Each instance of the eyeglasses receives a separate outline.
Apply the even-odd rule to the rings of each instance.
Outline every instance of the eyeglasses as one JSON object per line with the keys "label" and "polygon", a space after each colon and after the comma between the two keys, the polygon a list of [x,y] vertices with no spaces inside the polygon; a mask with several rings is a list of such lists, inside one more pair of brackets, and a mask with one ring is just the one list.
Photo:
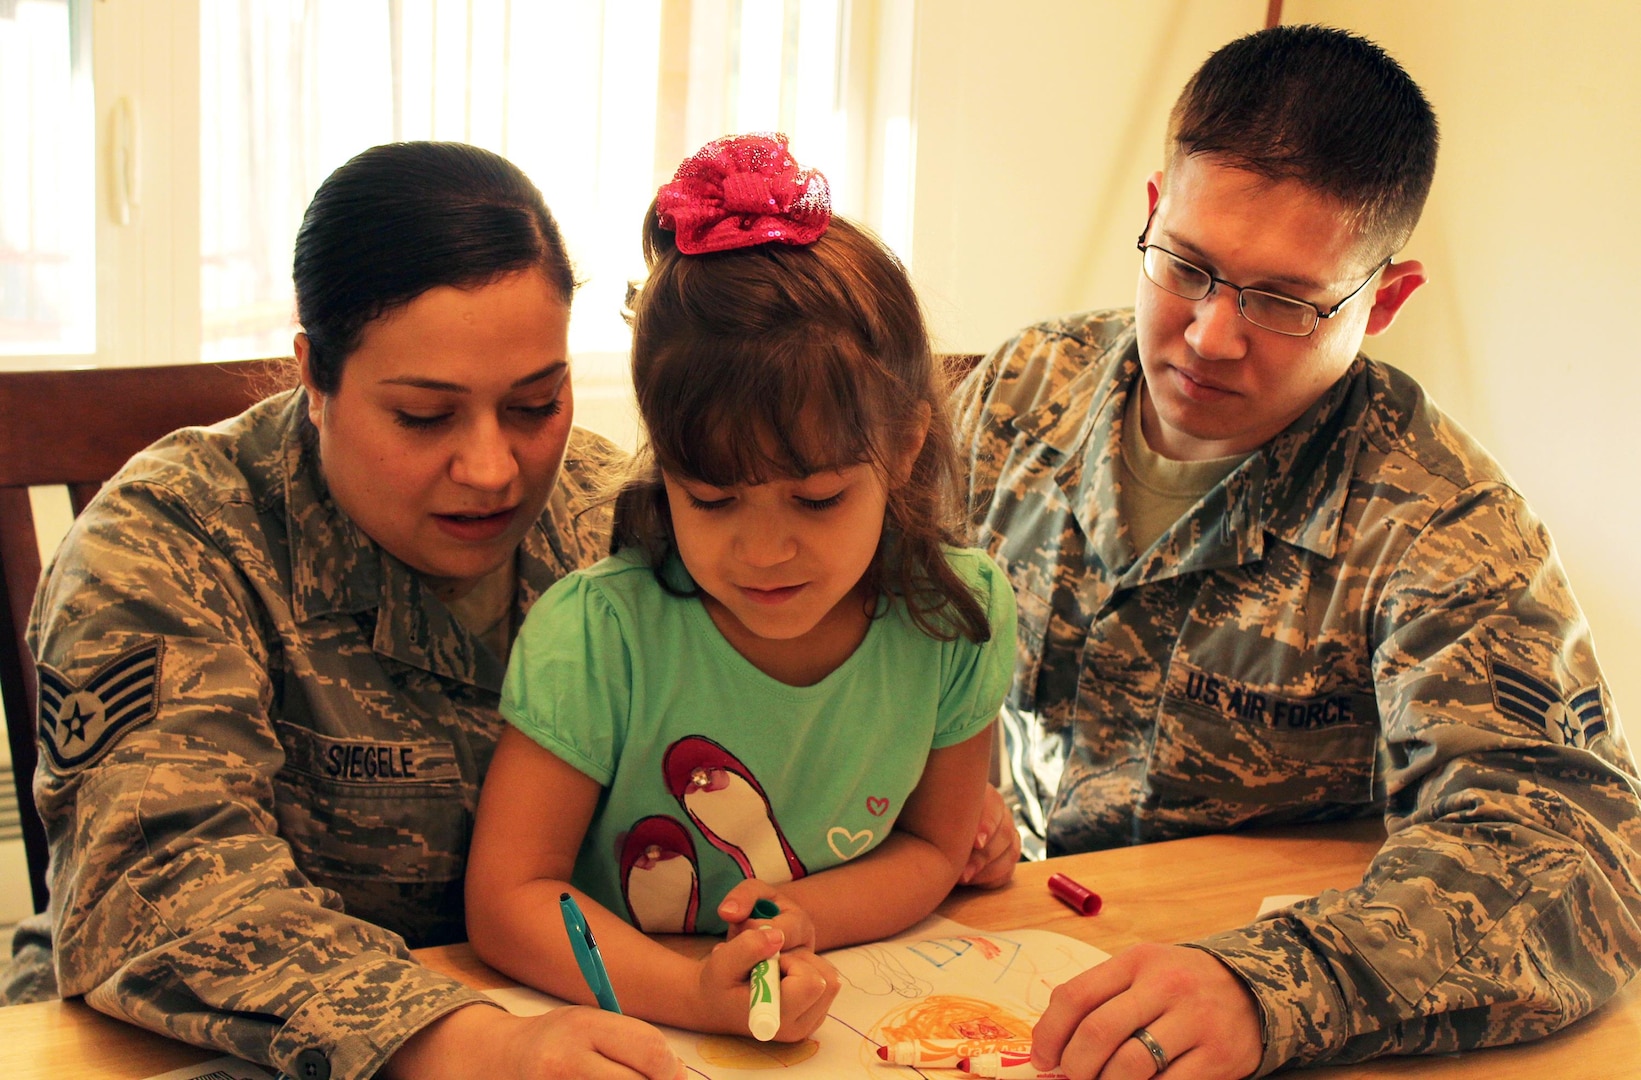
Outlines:
{"label": "eyeglasses", "polygon": [[1322,320],[1331,319],[1366,287],[1393,258],[1388,257],[1375,267],[1366,280],[1326,312],[1311,303],[1265,290],[1238,286],[1209,272],[1166,249],[1145,242],[1155,212],[1154,208],[1137,242],[1145,275],[1150,281],[1171,294],[1193,301],[1205,299],[1217,284],[1236,291],[1240,316],[1259,327],[1285,336],[1304,337],[1311,335]]}

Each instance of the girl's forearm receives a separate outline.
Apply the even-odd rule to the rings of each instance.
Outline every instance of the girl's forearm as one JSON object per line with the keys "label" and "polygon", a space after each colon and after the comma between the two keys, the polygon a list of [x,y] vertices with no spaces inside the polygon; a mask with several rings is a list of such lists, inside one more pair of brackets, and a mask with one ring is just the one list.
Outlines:
{"label": "girl's forearm", "polygon": [[693,1030],[717,1030],[699,1007],[699,962],[680,955],[643,934],[562,880],[539,879],[511,888],[505,896],[469,905],[469,933],[475,952],[488,964],[522,983],[574,1003],[597,1004],[577,963],[564,926],[559,900],[564,891],[576,896],[597,942],[622,1012],[648,1021]]}
{"label": "girl's forearm", "polygon": [[955,886],[963,864],[951,861],[937,846],[914,835],[895,830],[881,845],[857,859],[780,886],[781,891],[792,896],[814,922],[817,952],[895,935],[930,914]]}
{"label": "girl's forearm", "polygon": [[878,939],[900,932],[931,913],[955,885],[964,866],[977,829],[991,750],[990,727],[960,743],[931,751],[923,773],[893,830],[883,843],[864,856],[781,887],[803,907],[815,926],[817,951]]}

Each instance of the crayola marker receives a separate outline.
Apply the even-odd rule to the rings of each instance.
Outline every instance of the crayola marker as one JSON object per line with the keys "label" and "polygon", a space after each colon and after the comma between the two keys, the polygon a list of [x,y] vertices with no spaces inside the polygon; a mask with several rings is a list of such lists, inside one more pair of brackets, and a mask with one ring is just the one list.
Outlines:
{"label": "crayola marker", "polygon": [[882,1060],[897,1065],[955,1068],[960,1060],[989,1052],[1016,1051],[1029,1055],[1031,1047],[1029,1040],[972,1039],[923,1039],[891,1043],[877,1048],[877,1056]]}
{"label": "crayola marker", "polygon": [[958,1061],[957,1068],[974,1076],[1002,1080],[1069,1080],[1066,1074],[1054,1071],[1041,1071],[1031,1065],[1029,1051],[1023,1053],[1008,1051],[1006,1052],[980,1054]]}
{"label": "crayola marker", "polygon": [[[749,1030],[758,1041],[768,1041],[774,1038],[780,1027],[779,951],[754,965],[750,974]],[[754,904],[749,918],[770,919],[780,914],[778,905],[767,899],[759,899]]]}

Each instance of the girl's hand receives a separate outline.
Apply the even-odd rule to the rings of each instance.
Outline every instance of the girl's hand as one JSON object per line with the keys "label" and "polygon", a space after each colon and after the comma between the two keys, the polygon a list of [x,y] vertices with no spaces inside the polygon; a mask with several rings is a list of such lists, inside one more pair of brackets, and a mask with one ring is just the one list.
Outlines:
{"label": "girl's hand", "polygon": [[1002,795],[995,786],[988,784],[985,789],[980,824],[976,833],[972,851],[959,878],[959,883],[981,888],[996,888],[1008,883],[1020,859],[1021,841],[1012,816]]}
{"label": "girl's hand", "polygon": [[[791,896],[758,879],[745,879],[730,890],[718,907],[718,915],[728,925],[727,938],[733,939],[747,930],[764,926],[771,926],[784,933],[787,951],[805,948],[813,950],[816,942],[816,932],[812,918]],[[751,919],[752,908],[758,899],[770,899],[780,908],[780,915],[772,919]]]}
{"label": "girl's hand", "polygon": [[699,985],[699,1002],[708,1015],[701,1029],[749,1034],[750,972],[755,964],[780,950],[781,1022],[774,1041],[797,1042],[812,1034],[826,1018],[827,1012],[840,987],[841,979],[832,964],[807,948],[785,949],[783,934],[775,928],[758,925],[717,946],[702,962]]}
{"label": "girl's hand", "polygon": [[398,1080],[413,1080],[480,1075],[499,1079],[571,1076],[618,1080],[683,1080],[683,1066],[656,1027],[634,1019],[582,1006],[556,1009],[537,1017],[521,1018],[489,1005],[472,1005],[438,1018],[411,1038],[391,1058],[380,1075]]}

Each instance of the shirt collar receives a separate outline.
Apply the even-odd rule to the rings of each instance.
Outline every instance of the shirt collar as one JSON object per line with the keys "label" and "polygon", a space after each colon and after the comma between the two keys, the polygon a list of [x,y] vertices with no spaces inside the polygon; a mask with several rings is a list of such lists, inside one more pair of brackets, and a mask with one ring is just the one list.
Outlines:
{"label": "shirt collar", "polygon": [[1365,431],[1363,419],[1370,403],[1366,358],[1358,355],[1343,375],[1312,406],[1261,450],[1268,471],[1257,514],[1263,530],[1293,545],[1330,559],[1336,554],[1350,483]]}
{"label": "shirt collar", "polygon": [[[1220,507],[1220,535],[1192,545],[1192,552],[1156,551],[1152,560],[1174,556],[1173,574],[1209,566],[1195,564],[1199,555],[1213,561],[1250,562],[1262,557],[1265,533],[1329,559],[1335,554],[1351,477],[1362,438],[1362,415],[1369,405],[1364,357],[1358,356],[1344,374],[1309,409],[1227,477],[1206,505]],[[1111,482],[1121,450],[1122,420],[1129,397],[1135,390],[1141,369],[1132,325],[1109,346],[1111,360],[1091,362],[1038,407],[1013,419],[1015,429],[1059,452],[1063,459],[1054,474],[1076,521],[1107,568],[1127,566],[1135,555],[1125,536],[1119,535],[1117,495]]]}

